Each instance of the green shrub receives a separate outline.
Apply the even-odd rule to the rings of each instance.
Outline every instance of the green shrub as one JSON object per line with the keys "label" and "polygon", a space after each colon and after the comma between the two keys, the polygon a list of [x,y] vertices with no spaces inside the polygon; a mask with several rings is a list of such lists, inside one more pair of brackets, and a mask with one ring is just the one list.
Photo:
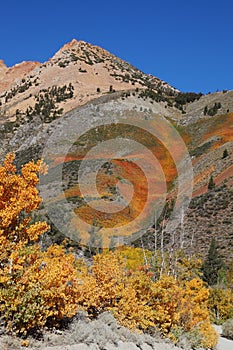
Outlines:
{"label": "green shrub", "polygon": [[195,100],[199,100],[200,98],[203,94],[201,93],[188,92],[186,93],[179,92],[177,96],[175,98],[175,102],[179,105],[185,105],[187,103],[194,102]]}
{"label": "green shrub", "polygon": [[228,320],[223,324],[222,331],[222,335],[227,338],[233,340],[233,318]]}
{"label": "green shrub", "polygon": [[217,112],[219,108],[220,109],[222,107],[220,102],[215,102],[214,106],[213,106],[208,109],[207,105],[206,107],[205,105],[204,111],[204,115],[214,116]]}
{"label": "green shrub", "polygon": [[222,159],[227,158],[229,154],[227,150],[228,149],[224,149]]}
{"label": "green shrub", "polygon": [[215,185],[214,180],[212,174],[211,176],[208,184],[208,188],[209,190],[213,190],[215,187]]}

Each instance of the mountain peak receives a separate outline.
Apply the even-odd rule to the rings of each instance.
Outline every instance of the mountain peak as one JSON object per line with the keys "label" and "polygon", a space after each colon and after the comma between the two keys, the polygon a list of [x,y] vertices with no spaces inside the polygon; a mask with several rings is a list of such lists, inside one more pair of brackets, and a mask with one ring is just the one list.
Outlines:
{"label": "mountain peak", "polygon": [[89,45],[91,45],[82,40],[79,40],[79,41],[74,38],[69,42],[65,43],[53,56],[50,60],[52,59],[52,60],[65,55],[66,53],[67,52],[79,50],[83,48],[84,46]]}
{"label": "mountain peak", "polygon": [[63,45],[59,51],[61,52],[67,50],[71,49],[72,48],[78,44],[79,42],[83,42],[81,41],[77,41],[74,37],[71,41]]}
{"label": "mountain peak", "polygon": [[113,91],[119,91],[141,89],[153,89],[155,94],[157,90],[161,91],[174,93],[176,90],[168,84],[155,77],[146,74],[136,68],[129,63],[121,59],[100,47],[81,40],[72,39],[71,41],[65,44],[50,58],[48,62],[41,63],[35,62],[23,62],[7,69],[3,61],[0,62],[0,102],[4,104],[4,112],[6,116],[14,118],[16,110],[20,111],[21,115],[25,115],[26,111],[35,105],[35,100],[39,98],[41,91],[49,91],[53,85],[59,88],[72,85],[72,97],[66,103],[59,101],[59,108],[65,113],[74,108],[84,104],[90,100],[101,96]]}

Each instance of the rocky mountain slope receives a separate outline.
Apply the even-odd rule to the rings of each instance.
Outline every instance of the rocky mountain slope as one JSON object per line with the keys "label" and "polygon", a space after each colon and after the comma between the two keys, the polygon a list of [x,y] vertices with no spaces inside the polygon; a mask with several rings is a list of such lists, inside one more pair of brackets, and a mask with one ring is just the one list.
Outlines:
{"label": "rocky mountain slope", "polygon": [[148,76],[129,64],[111,54],[105,50],[82,41],[76,41],[75,39],[63,46],[49,61],[42,64],[35,62],[24,62],[8,69],[1,60],[0,66],[0,94],[1,114],[13,121],[19,115],[21,120],[26,113],[28,107],[34,108],[36,103],[42,94],[50,93],[50,88],[54,86],[62,88],[66,85],[71,84],[73,89],[72,96],[54,101],[56,106],[53,109],[58,111],[61,107],[64,113],[110,91],[115,91],[147,87],[155,88],[160,87],[162,90],[175,91],[171,86],[152,76]]}
{"label": "rocky mountain slope", "polygon": [[[72,222],[72,228],[79,226],[78,236],[86,239],[90,233],[85,227],[81,229],[75,218],[77,213],[89,223],[105,227],[117,227],[122,222],[127,223],[138,216],[144,205],[147,185],[138,169],[134,165],[134,160],[139,161],[140,154],[131,153],[127,160],[125,150],[119,150],[119,158],[111,161],[111,154],[100,149],[92,160],[90,172],[94,172],[95,166],[94,158],[106,159],[98,174],[98,188],[102,199],[109,200],[117,205],[123,205],[131,192],[130,183],[133,184],[136,195],[130,205],[113,217],[99,213],[94,215],[80,193],[77,173],[84,155],[100,142],[122,137],[132,139],[142,144],[156,156],[163,169],[163,175],[171,197],[176,197],[177,173],[176,165],[172,159],[175,153],[178,164],[182,164],[184,155],[176,142],[164,145],[170,147],[170,156],[166,147],[148,133],[144,133],[135,126],[136,121],[148,125],[148,129],[159,131],[164,119],[170,122],[185,142],[191,157],[194,175],[193,199],[183,223],[184,237],[184,247],[190,252],[200,252],[203,256],[207,252],[211,237],[215,236],[220,246],[222,254],[228,259],[232,259],[232,222],[233,148],[233,91],[224,91],[206,95],[190,93],[183,93],[157,78],[146,74],[103,49],[84,42],[75,40],[63,46],[47,63],[24,62],[8,69],[4,63],[0,61],[0,106],[1,160],[8,151],[16,151],[18,164],[42,157],[48,139],[57,137],[63,148],[57,148],[55,153],[49,155],[50,172],[48,181],[42,185],[50,207],[56,206],[57,217],[61,214],[57,208],[61,206],[63,214],[62,219]],[[63,162],[62,176],[66,201],[60,197],[54,180]],[[77,120],[77,139],[73,139],[64,127],[73,120]],[[158,193],[161,189],[161,174],[156,177],[151,169],[146,176],[155,182]],[[207,187],[211,174],[217,187],[210,192]],[[65,214],[63,205],[71,207],[75,215]],[[147,220],[152,210],[147,207],[141,220]],[[88,203],[99,205],[99,198],[93,196]],[[130,127],[118,125],[121,121],[129,123]],[[136,223],[135,232],[142,233]],[[227,156],[223,158],[223,153],[226,148]],[[159,198],[155,195],[150,202]],[[147,226],[153,225],[151,219]],[[178,238],[181,232],[177,229]]]}

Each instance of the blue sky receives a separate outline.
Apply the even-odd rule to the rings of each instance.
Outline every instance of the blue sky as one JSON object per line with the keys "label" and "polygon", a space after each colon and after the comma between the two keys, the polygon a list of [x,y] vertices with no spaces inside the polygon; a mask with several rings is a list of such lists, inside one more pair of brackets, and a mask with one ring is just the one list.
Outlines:
{"label": "blue sky", "polygon": [[1,2],[0,13],[0,57],[9,66],[24,60],[46,61],[50,57],[65,43],[73,39],[82,40],[101,46],[147,73],[151,73],[183,91],[210,92],[226,89],[233,89],[233,0],[194,0],[141,1],[133,0],[103,1],[79,0],[53,1],[13,0],[8,2]]}

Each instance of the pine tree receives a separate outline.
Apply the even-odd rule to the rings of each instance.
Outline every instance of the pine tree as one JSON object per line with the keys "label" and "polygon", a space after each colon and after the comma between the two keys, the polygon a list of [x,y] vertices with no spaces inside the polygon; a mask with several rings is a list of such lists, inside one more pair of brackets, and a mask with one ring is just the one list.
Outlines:
{"label": "pine tree", "polygon": [[208,189],[211,190],[215,188],[215,185],[214,180],[212,175],[211,175],[208,185]]}
{"label": "pine tree", "polygon": [[227,150],[228,149],[224,149],[222,159],[227,158],[229,154]]}
{"label": "pine tree", "polygon": [[218,252],[218,251],[215,238],[212,238],[209,250],[206,258],[203,264],[201,269],[203,274],[203,280],[209,284],[211,286],[217,284],[218,280],[218,274],[220,270],[224,267],[224,264]]}

